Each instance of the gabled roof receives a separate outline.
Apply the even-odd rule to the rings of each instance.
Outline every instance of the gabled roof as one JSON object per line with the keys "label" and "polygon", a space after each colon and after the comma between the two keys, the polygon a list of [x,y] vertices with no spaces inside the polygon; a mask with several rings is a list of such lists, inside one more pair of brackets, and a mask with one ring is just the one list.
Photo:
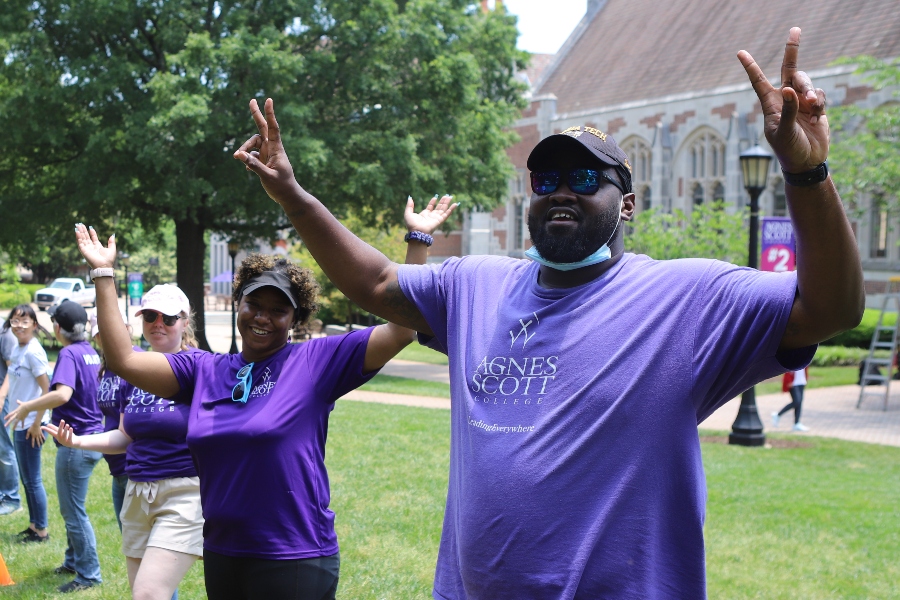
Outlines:
{"label": "gabled roof", "polygon": [[[563,114],[645,99],[747,83],[747,77],[735,55],[740,48],[750,52],[772,82],[780,81],[780,66],[790,26],[802,27],[799,68],[808,72],[826,68],[839,57],[869,54],[882,58],[900,57],[900,0],[821,0],[812,3],[795,0],[605,0],[591,0],[586,16],[543,79],[535,95],[553,93],[557,98],[557,112]],[[599,3],[599,10],[590,10]]]}

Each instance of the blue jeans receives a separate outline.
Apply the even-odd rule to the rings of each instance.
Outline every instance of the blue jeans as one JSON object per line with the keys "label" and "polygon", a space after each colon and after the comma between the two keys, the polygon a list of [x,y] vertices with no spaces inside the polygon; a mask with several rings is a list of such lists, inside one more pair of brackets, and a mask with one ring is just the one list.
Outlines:
{"label": "blue jeans", "polygon": [[125,492],[128,480],[127,476],[123,475],[124,476],[112,476],[111,491],[112,502],[120,532],[122,531],[122,525],[120,515],[124,501]]}
{"label": "blue jeans", "polygon": [[0,501],[21,506],[21,499],[19,493],[19,476],[14,447],[7,428],[2,425],[3,421],[8,413],[8,397],[0,406],[0,453]]}
{"label": "blue jeans", "polygon": [[15,444],[19,470],[25,492],[29,515],[29,519],[35,529],[40,530],[47,528],[48,524],[47,515],[47,498],[41,475],[41,453],[43,445],[32,447],[31,440],[26,438],[26,430],[14,431]]}
{"label": "blue jeans", "polygon": [[76,571],[75,581],[86,585],[97,584],[102,582],[95,535],[86,511],[86,499],[90,477],[95,465],[103,457],[100,452],[59,446],[57,450],[56,467],[56,481],[61,514],[65,523],[68,543],[63,565]]}

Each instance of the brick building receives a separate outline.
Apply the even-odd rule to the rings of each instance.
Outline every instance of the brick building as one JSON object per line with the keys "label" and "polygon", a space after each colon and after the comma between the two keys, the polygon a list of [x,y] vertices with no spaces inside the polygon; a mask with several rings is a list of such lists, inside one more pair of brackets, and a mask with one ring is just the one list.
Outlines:
{"label": "brick building", "polygon": [[[613,135],[631,159],[638,212],[653,206],[690,211],[695,205],[721,199],[733,208],[750,201],[742,185],[738,155],[757,141],[765,148],[760,105],[735,54],[741,48],[751,53],[774,84],[779,79],[781,58],[790,25],[803,27],[799,66],[810,74],[816,86],[825,89],[830,106],[851,102],[869,108],[897,101],[891,90],[874,91],[849,65],[833,65],[836,58],[868,54],[885,59],[900,56],[900,3],[896,0],[823,0],[813,5],[795,0],[674,0],[664,3],[646,0],[589,0],[586,14],[555,57],[537,56],[530,71],[523,74],[532,85],[530,104],[514,127],[522,140],[507,151],[517,171],[504,204],[490,213],[471,212],[465,215],[462,230],[437,239],[432,251],[432,261],[459,254],[495,254],[519,256],[529,247],[526,214],[530,189],[525,161],[531,148],[542,138],[575,125],[590,125]],[[900,223],[883,211],[870,211],[854,223],[870,293],[882,292],[890,276],[900,275]],[[767,189],[760,199],[762,215],[786,215],[783,179],[775,161]]]}

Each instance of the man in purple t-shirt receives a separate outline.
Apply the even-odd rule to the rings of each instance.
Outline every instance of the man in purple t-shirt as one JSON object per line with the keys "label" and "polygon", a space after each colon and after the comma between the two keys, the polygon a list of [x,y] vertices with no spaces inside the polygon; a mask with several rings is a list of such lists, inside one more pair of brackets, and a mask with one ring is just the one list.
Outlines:
{"label": "man in purple t-shirt", "polygon": [[767,274],[711,260],[656,261],[624,252],[621,222],[633,218],[635,204],[628,158],[609,135],[590,127],[575,127],[542,140],[529,156],[533,192],[529,212],[533,263],[501,257],[470,256],[431,266],[397,266],[342,227],[319,202],[297,184],[282,145],[272,103],[267,99],[264,118],[253,100],[250,107],[260,131],[234,154],[259,176],[268,194],[280,204],[329,278],[357,304],[385,318],[427,334],[450,356],[452,409],[450,483],[433,593],[435,598],[703,598],[706,592],[702,528],[705,509],[705,486],[696,427],[712,411],[751,384],[811,360],[815,344],[859,323],[863,307],[862,273],[854,237],[825,164],[829,142],[824,97],[805,73],[796,70],[800,30],[793,28],[786,46],[781,90],[772,87],[748,53],[738,53],[764,108],[767,139],[780,161],[802,262],[795,274]]}

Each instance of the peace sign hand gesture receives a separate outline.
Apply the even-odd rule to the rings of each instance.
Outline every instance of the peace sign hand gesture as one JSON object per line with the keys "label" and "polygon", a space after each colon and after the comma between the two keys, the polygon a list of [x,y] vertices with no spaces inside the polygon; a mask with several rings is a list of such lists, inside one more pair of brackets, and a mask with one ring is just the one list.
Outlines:
{"label": "peace sign hand gesture", "polygon": [[781,73],[782,87],[778,90],[770,83],[750,54],[741,49],[737,55],[743,66],[760,101],[764,117],[765,136],[776,155],[784,171],[791,173],[801,173],[815,168],[827,158],[829,146],[829,127],[825,111],[825,94],[822,89],[814,88],[810,78],[805,72],[797,70],[797,61],[799,52],[800,28],[794,26],[790,31],[785,50]]}
{"label": "peace sign hand gesture", "polygon": [[299,191],[299,186],[294,176],[292,166],[285,152],[280,135],[280,129],[275,116],[273,100],[269,98],[264,102],[265,116],[261,112],[255,99],[251,100],[249,104],[252,117],[260,132],[252,136],[233,154],[234,158],[245,163],[246,169],[257,174],[263,187],[269,196],[280,205],[286,200]]}

